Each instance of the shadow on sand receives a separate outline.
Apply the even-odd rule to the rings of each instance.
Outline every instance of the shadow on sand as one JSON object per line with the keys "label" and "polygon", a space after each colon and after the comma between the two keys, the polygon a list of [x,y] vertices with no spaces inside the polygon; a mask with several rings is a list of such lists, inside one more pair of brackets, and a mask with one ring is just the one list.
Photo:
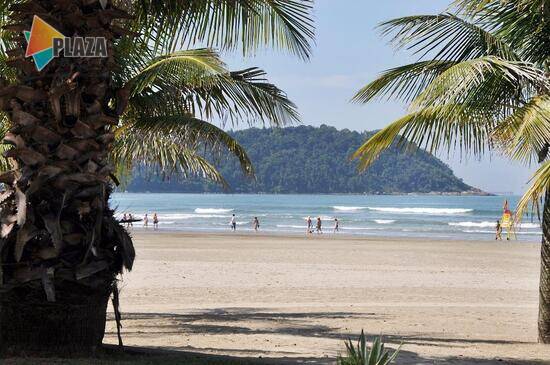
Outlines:
{"label": "shadow on sand", "polygon": [[[148,313],[127,313],[122,317],[125,324],[124,336],[145,339],[165,335],[271,335],[275,334],[295,337],[298,344],[302,338],[316,338],[331,339],[343,341],[349,339],[349,334],[344,333],[339,329],[312,323],[312,320],[362,318],[378,319],[382,320],[384,316],[374,313],[338,312],[290,313],[271,312],[255,308],[221,308],[192,314]],[[300,357],[300,352],[270,351],[262,351],[246,349],[202,348],[195,348],[191,346],[174,346],[157,349],[130,347],[130,351],[146,352],[151,351],[184,356],[193,356],[225,359],[245,364],[334,364],[336,360],[336,353],[332,357],[310,358]],[[474,344],[487,344],[516,345],[527,344],[527,342],[465,338],[454,338],[418,335],[398,336],[384,335],[385,342],[392,348],[396,348],[400,343],[427,346],[432,346],[466,348]],[[550,361],[540,361],[499,358],[490,359],[466,357],[428,358],[414,352],[402,350],[396,364],[441,364],[464,365],[472,364],[487,365],[505,364],[510,365],[550,365]],[[247,327],[250,322],[261,323],[261,326]],[[211,355],[203,353],[222,353],[228,356]],[[370,339],[377,334],[366,333]],[[116,335],[112,331],[106,335]]]}

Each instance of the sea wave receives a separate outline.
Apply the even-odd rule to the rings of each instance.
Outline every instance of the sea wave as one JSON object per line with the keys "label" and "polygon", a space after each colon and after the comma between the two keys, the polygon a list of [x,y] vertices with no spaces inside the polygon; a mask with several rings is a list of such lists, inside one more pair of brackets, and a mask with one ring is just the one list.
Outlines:
{"label": "sea wave", "polygon": [[491,222],[487,221],[477,222],[465,221],[467,222],[449,222],[448,224],[449,226],[466,227],[476,227],[481,228],[492,227],[496,227],[496,222]]}
{"label": "sea wave", "polygon": [[232,210],[234,209],[215,208],[197,208],[193,211],[196,213],[200,214],[219,213],[226,213],[234,211]]}
{"label": "sea wave", "polygon": [[357,211],[361,210],[366,209],[366,207],[348,206],[333,206],[334,211],[335,210],[342,211]]}
{"label": "sea wave", "polygon": [[[496,222],[483,221],[481,222],[472,222],[468,221],[466,222],[449,222],[448,224],[449,226],[466,227],[487,228],[491,227],[492,228],[496,227]],[[531,229],[539,229],[541,225],[534,223],[522,223],[518,225],[518,228]]]}
{"label": "sea wave", "polygon": [[374,222],[376,222],[378,224],[391,224],[397,222],[394,220],[389,220],[379,219],[375,219]]}
{"label": "sea wave", "polygon": [[301,228],[299,229],[307,228],[305,226],[293,225],[277,224],[276,227],[281,228]]}
{"label": "sea wave", "polygon": [[376,211],[385,213],[408,214],[415,214],[438,215],[452,215],[468,213],[473,212],[473,209],[461,208],[441,208],[419,207],[368,207],[368,209],[372,211]]}

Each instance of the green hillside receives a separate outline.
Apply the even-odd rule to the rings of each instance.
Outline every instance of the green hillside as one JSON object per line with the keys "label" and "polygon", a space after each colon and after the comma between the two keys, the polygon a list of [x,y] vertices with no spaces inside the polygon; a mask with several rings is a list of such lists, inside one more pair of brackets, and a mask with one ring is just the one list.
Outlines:
{"label": "green hillside", "polygon": [[[250,193],[359,193],[382,194],[398,193],[461,192],[473,189],[456,176],[447,165],[423,150],[412,153],[403,153],[394,148],[386,151],[374,165],[365,173],[359,174],[356,169],[356,163],[349,160],[349,156],[359,147],[369,134],[337,129],[327,126],[316,127],[306,126],[300,126],[281,129],[262,129],[254,128],[233,132],[234,136],[246,149],[256,169],[256,181],[247,180],[243,175],[236,161],[232,159],[220,161],[219,165],[222,173],[231,186],[231,192]],[[157,178],[147,179],[137,174],[128,187],[127,191],[176,192],[220,192],[221,188],[200,180],[180,181],[162,181]]]}

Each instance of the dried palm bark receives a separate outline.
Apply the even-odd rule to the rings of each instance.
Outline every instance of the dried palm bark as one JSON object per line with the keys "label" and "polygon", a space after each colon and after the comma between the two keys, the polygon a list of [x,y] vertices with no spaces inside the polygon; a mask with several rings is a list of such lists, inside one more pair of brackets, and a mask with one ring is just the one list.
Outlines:
{"label": "dried palm bark", "polygon": [[[11,7],[17,24],[7,27],[18,47],[9,51],[11,65],[17,70],[17,83],[0,82],[0,108],[10,116],[11,128],[4,141],[14,146],[4,155],[12,162],[13,170],[0,175],[5,191],[0,196],[0,254],[2,265],[0,272],[0,346],[5,350],[54,350],[70,348],[92,350],[101,344],[104,332],[106,306],[117,276],[124,267],[131,270],[135,253],[128,234],[113,217],[113,212],[108,205],[111,183],[112,168],[106,160],[113,140],[110,129],[117,121],[127,102],[127,93],[114,88],[110,74],[116,66],[112,48],[113,41],[122,34],[116,23],[117,19],[129,17],[127,13],[112,6],[111,1],[85,0],[32,0]],[[108,57],[86,58],[54,58],[42,72],[37,71],[31,58],[24,58],[26,42],[22,30],[30,30],[34,15],[38,15],[66,36],[103,36],[107,38]]]}

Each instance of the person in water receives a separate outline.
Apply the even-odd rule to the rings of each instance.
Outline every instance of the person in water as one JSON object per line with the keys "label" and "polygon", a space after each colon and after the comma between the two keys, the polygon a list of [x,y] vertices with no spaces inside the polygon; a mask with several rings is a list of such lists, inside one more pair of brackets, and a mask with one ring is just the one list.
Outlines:
{"label": "person in water", "polygon": [[496,231],[495,240],[502,240],[502,236],[501,235],[502,231],[502,227],[499,220],[497,220],[496,225]]}
{"label": "person in water", "polygon": [[334,233],[339,232],[339,221],[336,217],[334,220],[335,222],[334,229]]}
{"label": "person in water", "polygon": [[323,233],[322,230],[322,222],[320,217],[318,217],[317,220],[316,227],[316,231],[318,234],[322,234]]}
{"label": "person in water", "polygon": [[260,226],[260,225],[259,221],[257,217],[254,217],[253,222],[253,227],[254,231],[258,231],[258,230]]}
{"label": "person in water", "polygon": [[236,218],[235,214],[232,214],[232,216],[230,222],[230,226],[232,230],[232,231],[236,231]]}
{"label": "person in water", "polygon": [[159,220],[157,215],[156,212],[153,215],[153,226],[155,230],[159,228],[158,227]]}
{"label": "person in water", "polygon": [[144,228],[148,228],[148,223],[149,219],[148,218],[148,214],[146,213],[143,218],[143,226]]}
{"label": "person in water", "polygon": [[307,223],[306,234],[311,234],[313,230],[312,229],[312,220],[310,216],[308,216],[306,220]]}

